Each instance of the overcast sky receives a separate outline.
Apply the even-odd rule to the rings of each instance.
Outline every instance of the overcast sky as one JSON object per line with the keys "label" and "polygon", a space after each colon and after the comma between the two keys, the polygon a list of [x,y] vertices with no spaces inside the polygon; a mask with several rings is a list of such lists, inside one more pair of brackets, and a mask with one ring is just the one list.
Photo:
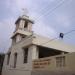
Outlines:
{"label": "overcast sky", "polygon": [[[0,0],[0,52],[2,52],[7,51],[7,50],[9,47],[11,43],[10,37],[11,37],[15,28],[15,24],[14,24],[17,18],[21,15],[22,15],[22,11],[23,13],[22,9],[25,8],[23,9],[27,8],[28,12],[28,15],[34,20],[35,24],[33,26],[33,31],[38,34],[45,36],[49,38],[54,38],[58,36],[60,32],[66,33],[67,32],[73,30],[75,30],[75,0]],[[71,32],[73,33],[70,33],[64,37],[63,41],[70,44],[75,45],[75,32]],[[63,1],[65,2],[62,2]]]}

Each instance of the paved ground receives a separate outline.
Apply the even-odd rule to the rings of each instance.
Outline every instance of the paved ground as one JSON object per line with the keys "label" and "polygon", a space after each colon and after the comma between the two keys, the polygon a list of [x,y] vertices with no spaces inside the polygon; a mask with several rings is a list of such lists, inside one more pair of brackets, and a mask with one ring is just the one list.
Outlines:
{"label": "paved ground", "polygon": [[64,72],[62,71],[60,72],[56,71],[58,72],[48,71],[44,71],[46,70],[41,71],[35,70],[37,71],[32,71],[32,75],[75,75],[75,72]]}

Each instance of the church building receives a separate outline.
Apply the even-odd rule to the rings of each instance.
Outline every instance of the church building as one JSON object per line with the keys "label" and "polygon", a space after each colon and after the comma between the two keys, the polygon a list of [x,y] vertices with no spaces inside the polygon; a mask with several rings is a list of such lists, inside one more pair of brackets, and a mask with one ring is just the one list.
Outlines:
{"label": "church building", "polygon": [[[2,75],[65,75],[63,74],[68,75],[74,75],[75,73],[75,53],[73,52],[71,53],[67,52],[71,50],[75,51],[75,47],[70,45],[68,45],[64,43],[60,40],[56,40],[50,41],[51,39],[35,34],[32,30],[32,26],[34,23],[34,21],[30,19],[30,17],[26,15],[23,15],[19,17],[15,23],[16,27],[11,38],[12,38],[12,42],[11,46],[5,56],[4,62],[3,64]],[[48,42],[49,41],[51,42]]]}

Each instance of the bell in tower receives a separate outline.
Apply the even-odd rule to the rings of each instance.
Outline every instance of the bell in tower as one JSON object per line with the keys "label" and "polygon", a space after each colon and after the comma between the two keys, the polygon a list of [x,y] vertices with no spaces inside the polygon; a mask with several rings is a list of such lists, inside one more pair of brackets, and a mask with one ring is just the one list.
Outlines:
{"label": "bell in tower", "polygon": [[15,23],[16,27],[15,31],[14,32],[12,38],[12,42],[13,44],[18,42],[25,38],[26,37],[32,35],[32,25],[34,22],[29,18],[30,17],[25,14],[23,14],[23,15],[19,17]]}

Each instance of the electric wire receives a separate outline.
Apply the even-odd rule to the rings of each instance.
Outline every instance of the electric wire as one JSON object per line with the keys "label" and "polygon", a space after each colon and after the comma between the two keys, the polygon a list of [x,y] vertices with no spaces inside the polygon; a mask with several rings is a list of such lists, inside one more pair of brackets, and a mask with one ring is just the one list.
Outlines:
{"label": "electric wire", "polygon": [[[61,3],[58,4],[58,5],[57,5],[54,8],[52,8],[52,10],[47,11],[45,14],[42,15],[38,18],[34,20],[37,21],[36,23],[38,24],[40,24],[39,19],[42,18],[42,16],[48,15],[49,16],[52,12],[61,6],[65,3],[65,0],[62,0]],[[48,15],[49,14],[49,15]]]}
{"label": "electric wire", "polygon": [[[39,12],[43,12],[40,14],[44,14],[43,13],[48,11],[50,9],[49,5],[50,7],[50,3],[48,4],[47,5],[47,6],[41,9]],[[35,17],[37,18],[33,17],[33,18],[37,19],[38,18],[42,15],[38,15],[40,16]],[[59,0],[58,3],[63,1],[64,0]]]}
{"label": "electric wire", "polygon": [[44,16],[45,16],[51,13],[55,10],[61,6],[65,3],[65,0],[63,0],[59,3],[57,4],[59,5],[57,5],[53,8],[50,10],[46,11],[46,13],[44,13],[44,14],[40,16],[36,19],[35,19],[38,23],[38,20]]}
{"label": "electric wire", "polygon": [[[60,37],[56,37],[46,42],[40,44],[42,45],[46,44],[55,40],[59,38]],[[65,33],[64,32],[64,36],[69,34],[75,31],[75,30],[70,30],[72,31],[69,31]]]}

